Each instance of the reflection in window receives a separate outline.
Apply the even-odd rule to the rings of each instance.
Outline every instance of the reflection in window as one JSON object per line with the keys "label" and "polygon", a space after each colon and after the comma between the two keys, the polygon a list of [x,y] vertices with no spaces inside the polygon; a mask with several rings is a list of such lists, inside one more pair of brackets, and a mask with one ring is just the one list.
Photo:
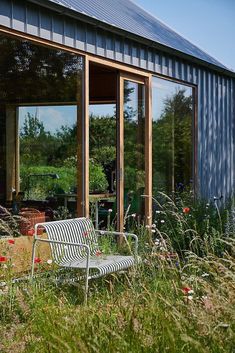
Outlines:
{"label": "reflection in window", "polygon": [[192,181],[193,135],[192,137],[193,117],[193,103],[192,88],[187,86],[154,77],[153,80],[153,166],[153,196],[157,197],[157,192],[161,191],[169,195],[174,191],[182,191],[190,187]]}
{"label": "reflection in window", "polygon": [[145,117],[144,90],[144,85],[125,80],[124,83],[124,158],[124,207],[126,212],[131,213],[135,213],[138,215],[144,215],[144,200],[142,196],[144,194],[145,186],[145,161],[144,157]]}
{"label": "reflection in window", "polygon": [[116,215],[116,104],[93,104],[89,106],[90,122],[89,130],[90,132],[89,139],[90,156],[89,175],[90,208],[90,217],[95,220],[96,228],[106,226],[108,223],[113,221]]}
{"label": "reflection in window", "polygon": [[[80,108],[82,100],[83,60],[81,56],[64,51],[33,43],[29,41],[6,36],[1,34],[0,39],[0,126],[4,127],[6,137],[2,144],[3,153],[0,157],[0,197],[8,201],[12,201],[12,190],[25,192],[25,199],[36,202],[25,203],[26,206],[33,207],[44,205],[43,201],[52,208],[68,205],[70,201],[66,195],[77,192],[77,179],[76,175],[77,165],[77,115],[81,112]],[[75,196],[73,202],[73,211],[77,210]]]}
{"label": "reflection in window", "polygon": [[20,155],[20,174],[21,182],[20,189],[24,191],[26,200],[44,200],[52,197],[56,197],[61,199],[63,194],[74,193],[76,188],[77,143],[77,106],[42,106],[40,107],[19,107]]}

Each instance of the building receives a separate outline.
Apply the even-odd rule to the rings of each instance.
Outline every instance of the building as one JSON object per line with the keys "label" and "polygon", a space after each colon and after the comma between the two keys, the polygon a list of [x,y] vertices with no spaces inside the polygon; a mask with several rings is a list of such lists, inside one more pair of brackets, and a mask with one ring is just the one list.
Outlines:
{"label": "building", "polygon": [[117,213],[118,228],[123,229],[123,219],[126,212],[145,215],[146,222],[151,224],[152,210],[152,195],[156,196],[158,191],[171,192],[175,190],[193,189],[198,196],[210,200],[216,196],[228,200],[234,193],[234,153],[235,73],[182,37],[129,0],[1,0],[0,7],[0,204],[10,203],[22,189],[27,202],[39,200],[41,196],[51,207],[61,204],[67,206],[76,198],[76,215],[89,216],[89,207],[98,221],[102,214]]}

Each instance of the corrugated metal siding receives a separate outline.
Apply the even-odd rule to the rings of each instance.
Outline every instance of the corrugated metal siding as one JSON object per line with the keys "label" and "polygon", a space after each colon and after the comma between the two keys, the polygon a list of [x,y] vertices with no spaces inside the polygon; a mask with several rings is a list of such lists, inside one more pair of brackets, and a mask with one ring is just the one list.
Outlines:
{"label": "corrugated metal siding", "polygon": [[198,163],[199,191],[201,195],[206,198],[223,195],[225,199],[234,192],[234,172],[235,160],[234,147],[235,128],[234,124],[235,114],[235,80],[227,76],[223,76],[207,69],[165,54],[152,48],[145,47],[129,39],[109,33],[100,28],[74,20],[34,5],[19,0],[14,1],[0,0],[0,24],[4,26],[46,39],[107,58],[148,70],[187,82],[198,86]]}
{"label": "corrugated metal siding", "polygon": [[58,4],[65,8],[72,10],[76,13],[80,14],[84,14],[101,22],[126,31],[152,41],[166,46],[195,57],[224,68],[225,66],[220,63],[205,52],[200,49],[150,14],[133,2],[128,0],[49,0],[49,2]]}

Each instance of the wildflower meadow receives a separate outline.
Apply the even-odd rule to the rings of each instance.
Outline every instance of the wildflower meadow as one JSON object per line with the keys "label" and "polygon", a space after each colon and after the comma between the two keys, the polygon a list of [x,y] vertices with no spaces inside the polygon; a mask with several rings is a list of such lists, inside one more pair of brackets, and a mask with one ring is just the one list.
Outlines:
{"label": "wildflower meadow", "polygon": [[[211,204],[179,198],[171,199],[165,196],[161,205],[156,202],[152,226],[146,227],[140,223],[136,214],[127,215],[126,226],[138,235],[141,263],[132,269],[91,281],[88,304],[83,304],[83,283],[72,284],[56,281],[58,270],[50,258],[43,260],[40,256],[35,258],[35,266],[38,274],[32,284],[27,278],[14,281],[14,267],[8,252],[0,255],[0,353],[23,353],[100,352],[105,353],[117,352],[176,353],[235,353],[235,263],[234,259],[235,243],[233,228],[233,221],[229,207],[220,210],[213,202]],[[117,245],[107,240],[101,244],[102,251],[99,257]],[[13,238],[6,246],[10,249],[15,246]],[[122,251],[127,251],[124,243]]]}

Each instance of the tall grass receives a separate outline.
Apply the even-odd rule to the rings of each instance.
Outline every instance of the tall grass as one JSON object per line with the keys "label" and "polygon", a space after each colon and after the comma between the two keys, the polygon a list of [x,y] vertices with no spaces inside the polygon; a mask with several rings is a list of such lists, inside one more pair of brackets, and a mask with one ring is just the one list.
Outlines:
{"label": "tall grass", "polygon": [[[82,286],[54,285],[50,277],[42,276],[32,285],[26,282],[15,285],[8,283],[8,288],[0,297],[0,352],[5,353],[11,352],[40,353],[69,352],[73,353],[82,352],[139,352],[154,353],[159,352],[181,353],[188,352],[225,353],[234,352],[235,342],[235,241],[231,234],[224,236],[220,217],[217,225],[215,221],[216,215],[212,220],[204,219],[205,224],[197,224],[196,208],[190,207],[190,212],[186,214],[182,212],[185,204],[178,206],[173,202],[168,209],[169,205],[162,207],[152,228],[144,231],[143,227],[139,230],[140,248],[142,264],[126,273],[116,274],[91,282],[89,299],[87,307],[82,304],[83,290]],[[199,229],[204,229],[204,233],[200,233]],[[149,235],[150,230],[152,235],[150,242]]]}

